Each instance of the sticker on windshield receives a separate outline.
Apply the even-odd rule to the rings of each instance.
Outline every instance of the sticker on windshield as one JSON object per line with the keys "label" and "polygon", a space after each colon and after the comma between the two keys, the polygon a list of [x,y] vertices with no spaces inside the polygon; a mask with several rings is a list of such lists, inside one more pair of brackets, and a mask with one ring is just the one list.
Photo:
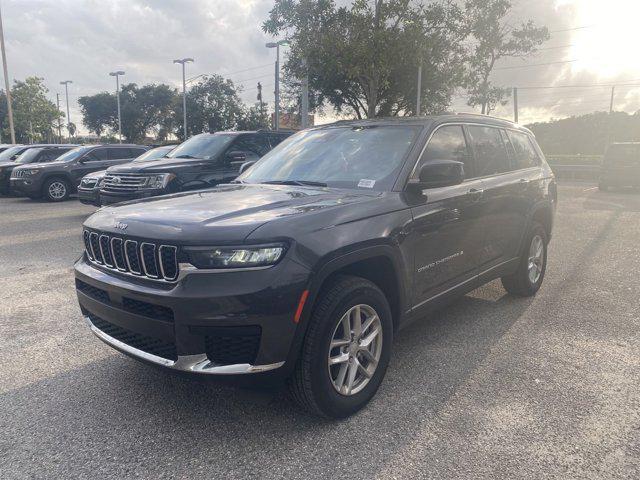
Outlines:
{"label": "sticker on windshield", "polygon": [[373,188],[375,184],[375,180],[365,179],[361,179],[358,183],[358,185],[356,186],[363,188]]}

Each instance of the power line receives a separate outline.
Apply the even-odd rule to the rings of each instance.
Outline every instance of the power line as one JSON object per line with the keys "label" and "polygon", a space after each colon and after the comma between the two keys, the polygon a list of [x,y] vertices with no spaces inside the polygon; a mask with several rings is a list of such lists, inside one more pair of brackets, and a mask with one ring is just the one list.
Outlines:
{"label": "power line", "polygon": [[545,66],[561,64],[571,63],[579,61],[579,59],[574,59],[572,60],[562,61],[542,63],[525,65],[516,66],[500,67],[494,68],[494,70],[506,70],[526,68],[542,66]]}
{"label": "power line", "polygon": [[535,49],[538,51],[543,51],[550,50],[561,49],[566,48],[573,47],[576,45],[570,44],[568,45],[556,46],[541,48]]}
{"label": "power line", "polygon": [[593,25],[588,25],[570,28],[551,31],[549,31],[550,34],[554,33],[558,33],[572,31],[584,29],[592,28],[597,26],[597,24],[591,24]]}
{"label": "power line", "polygon": [[[620,86],[640,86],[640,85],[632,83],[604,83],[600,84],[595,84],[573,85],[562,85],[540,86],[523,86],[525,87],[518,86],[518,90],[543,89],[568,88],[588,88]],[[633,79],[622,81],[623,82],[636,82],[640,81],[640,77],[639,79]]]}
{"label": "power line", "polygon": [[[245,69],[232,72],[229,72],[220,74],[220,75],[229,76],[234,75],[239,73],[243,73],[249,71],[255,70],[269,66],[273,66],[273,62],[270,63],[256,66]],[[195,79],[200,77],[209,75],[213,75],[214,74],[203,73],[187,79],[188,82],[195,80]]]}

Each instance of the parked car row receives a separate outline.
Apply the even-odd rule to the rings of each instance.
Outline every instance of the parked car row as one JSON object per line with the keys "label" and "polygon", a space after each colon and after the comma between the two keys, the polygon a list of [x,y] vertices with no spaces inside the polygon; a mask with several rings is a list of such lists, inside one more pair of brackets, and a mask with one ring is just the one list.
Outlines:
{"label": "parked car row", "polygon": [[149,150],[147,146],[122,144],[81,146],[75,145],[20,145],[10,146],[0,154],[0,193],[27,196],[34,199],[41,198],[54,202],[66,200],[70,195],[77,192],[79,200],[83,203],[99,206],[130,200],[210,187],[233,180],[248,167],[292,133],[284,131],[253,131],[249,132],[224,132],[196,135],[178,146],[170,145]]}

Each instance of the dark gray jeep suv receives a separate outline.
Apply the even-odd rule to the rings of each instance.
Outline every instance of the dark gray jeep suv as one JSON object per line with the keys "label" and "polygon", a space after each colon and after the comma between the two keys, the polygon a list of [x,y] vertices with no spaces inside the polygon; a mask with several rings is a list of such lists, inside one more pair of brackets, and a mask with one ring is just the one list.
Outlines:
{"label": "dark gray jeep suv", "polygon": [[296,133],[276,147],[229,185],[102,208],[84,223],[85,252],[75,265],[76,287],[81,310],[92,331],[104,342],[136,359],[175,370],[254,382],[286,380],[296,400],[310,411],[330,417],[346,417],[363,407],[375,394],[385,375],[396,331],[433,308],[499,277],[510,294],[533,296],[543,283],[557,197],[555,179],[531,132],[513,123],[477,115],[445,115],[430,117],[341,122]]}
{"label": "dark gray jeep suv", "polygon": [[137,145],[113,144],[115,145],[91,145],[78,147],[67,152],[51,162],[45,163],[35,163],[15,168],[11,175],[10,182],[12,190],[35,199],[44,198],[49,201],[62,201],[67,199],[71,193],[75,192],[81,180],[86,174],[106,169],[111,166],[128,162],[146,151],[148,147]]}

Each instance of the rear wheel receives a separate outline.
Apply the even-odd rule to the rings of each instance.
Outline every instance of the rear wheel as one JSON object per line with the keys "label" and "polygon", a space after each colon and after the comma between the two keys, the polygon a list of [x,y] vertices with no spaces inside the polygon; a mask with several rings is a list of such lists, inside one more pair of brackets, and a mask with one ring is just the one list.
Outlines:
{"label": "rear wheel", "polygon": [[374,283],[359,277],[340,276],[321,295],[312,316],[298,363],[289,384],[290,390],[295,400],[304,408],[315,414],[332,418],[342,418],[357,412],[374,396],[384,377],[390,356],[393,331],[390,307],[384,294]]}
{"label": "rear wheel", "polygon": [[43,186],[43,197],[47,200],[53,202],[57,202],[65,200],[69,197],[70,191],[70,186],[68,182],[64,179],[60,178],[53,178],[46,181]]}
{"label": "rear wheel", "polygon": [[546,272],[547,246],[548,241],[546,231],[540,223],[535,222],[532,226],[525,240],[525,247],[522,253],[518,269],[513,275],[502,277],[502,283],[505,289],[511,294],[519,296],[534,296],[539,289],[543,281]]}

